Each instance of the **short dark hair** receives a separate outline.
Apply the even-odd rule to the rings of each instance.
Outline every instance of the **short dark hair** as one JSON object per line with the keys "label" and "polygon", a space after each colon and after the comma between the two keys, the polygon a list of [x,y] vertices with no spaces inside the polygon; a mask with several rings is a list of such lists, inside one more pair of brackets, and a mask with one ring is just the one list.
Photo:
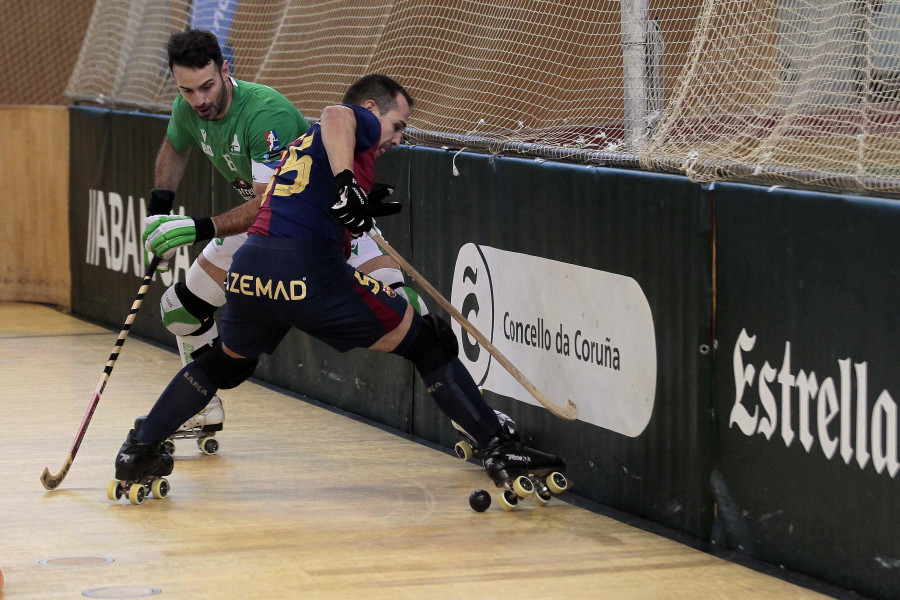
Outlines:
{"label": "short dark hair", "polygon": [[170,71],[174,65],[195,69],[205,68],[211,60],[219,71],[223,64],[223,56],[216,36],[212,32],[190,28],[185,31],[172,34],[169,39],[166,46],[168,54]]}
{"label": "short dark hair", "polygon": [[400,83],[385,75],[376,73],[364,76],[351,85],[344,94],[342,104],[361,105],[368,100],[374,100],[379,110],[383,115],[396,107],[396,96],[402,93],[411,109],[415,101]]}

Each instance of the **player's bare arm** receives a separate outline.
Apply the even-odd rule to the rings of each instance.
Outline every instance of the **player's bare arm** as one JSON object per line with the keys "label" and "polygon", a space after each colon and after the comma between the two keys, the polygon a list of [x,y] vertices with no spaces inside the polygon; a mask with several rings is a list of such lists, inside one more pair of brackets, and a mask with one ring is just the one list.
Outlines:
{"label": "player's bare arm", "polygon": [[353,169],[356,125],[356,119],[352,110],[346,106],[333,105],[325,108],[322,113],[321,124],[322,141],[326,151],[334,174]]}
{"label": "player's bare arm", "polygon": [[[166,259],[180,246],[187,245],[217,237],[226,237],[246,232],[255,220],[267,185],[260,182],[254,182],[254,190],[257,194],[253,199],[217,216],[197,219],[180,215],[164,217],[149,217],[143,237],[146,251]],[[216,275],[215,281],[219,281],[218,275],[221,270],[206,262],[202,262],[201,267],[212,275]]]}
{"label": "player's bare arm", "polygon": [[154,187],[158,189],[175,190],[183,177],[190,153],[190,148],[183,152],[176,151],[169,141],[168,137],[164,137],[156,159],[154,177]]}
{"label": "player's bare arm", "polygon": [[217,233],[217,237],[223,237],[245,233],[255,221],[269,182],[253,181],[253,188],[256,197],[225,213],[212,217],[213,223]]}

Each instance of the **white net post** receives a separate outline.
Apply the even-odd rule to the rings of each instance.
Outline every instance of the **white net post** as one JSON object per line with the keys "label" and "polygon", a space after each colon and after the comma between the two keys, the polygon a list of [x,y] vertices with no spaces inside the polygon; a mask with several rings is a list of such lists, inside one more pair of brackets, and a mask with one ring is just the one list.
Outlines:
{"label": "white net post", "polygon": [[647,76],[647,49],[649,10],[649,0],[620,0],[623,67],[624,111],[624,146],[634,152],[640,152],[647,140],[649,86]]}

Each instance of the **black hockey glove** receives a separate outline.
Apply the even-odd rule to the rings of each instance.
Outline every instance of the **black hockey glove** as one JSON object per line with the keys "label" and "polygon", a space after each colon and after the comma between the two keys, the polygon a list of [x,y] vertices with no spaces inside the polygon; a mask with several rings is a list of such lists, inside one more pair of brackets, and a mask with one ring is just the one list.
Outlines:
{"label": "black hockey glove", "polygon": [[[152,189],[150,193],[150,200],[147,209],[147,217],[145,220],[145,229],[154,219],[152,217],[162,215],[169,215],[173,209],[175,193],[174,191],[165,189]],[[163,258],[158,264],[156,270],[159,274],[168,271],[168,258]],[[152,253],[147,250],[144,255],[146,263],[149,265],[152,259]],[[145,239],[147,234],[143,234]]]}
{"label": "black hockey glove", "polygon": [[368,197],[370,204],[370,214],[375,217],[382,216],[387,216],[399,213],[403,206],[398,202],[383,202],[383,200],[389,197],[394,191],[394,187],[384,184],[378,183],[374,183],[371,191]]}
{"label": "black hockey glove", "polygon": [[149,215],[167,215],[171,212],[173,207],[175,194],[173,190],[157,189],[152,189],[150,193],[150,200],[147,211]]}
{"label": "black hockey glove", "polygon": [[369,200],[366,194],[358,184],[352,170],[344,170],[336,175],[334,180],[333,189],[335,200],[330,209],[331,214],[354,236],[358,236],[370,230],[373,225],[373,216],[370,212]]}

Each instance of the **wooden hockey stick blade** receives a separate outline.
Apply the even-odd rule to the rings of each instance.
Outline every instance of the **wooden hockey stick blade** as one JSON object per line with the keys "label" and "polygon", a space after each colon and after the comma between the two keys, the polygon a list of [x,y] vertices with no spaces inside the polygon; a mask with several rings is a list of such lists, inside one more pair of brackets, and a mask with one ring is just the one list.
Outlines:
{"label": "wooden hockey stick blade", "polygon": [[62,468],[59,473],[55,475],[51,475],[49,468],[45,467],[40,479],[45,489],[50,490],[55,490],[66,476],[74,460],[74,458],[70,452]]}
{"label": "wooden hockey stick blade", "polygon": [[426,280],[373,229],[368,232],[369,236],[389,255],[445,310],[470,334],[539,402],[553,414],[561,419],[571,421],[577,419],[577,405],[569,399],[561,406],[551,401],[529,380],[476,328]]}
{"label": "wooden hockey stick blade", "polygon": [[137,295],[120,331],[115,344],[93,395],[89,406],[80,426],[62,469],[55,475],[50,474],[49,468],[45,468],[40,478],[42,484],[46,490],[54,490],[59,486],[69,472],[86,432],[116,361],[120,350],[128,334],[161,258],[154,256],[146,271]]}

